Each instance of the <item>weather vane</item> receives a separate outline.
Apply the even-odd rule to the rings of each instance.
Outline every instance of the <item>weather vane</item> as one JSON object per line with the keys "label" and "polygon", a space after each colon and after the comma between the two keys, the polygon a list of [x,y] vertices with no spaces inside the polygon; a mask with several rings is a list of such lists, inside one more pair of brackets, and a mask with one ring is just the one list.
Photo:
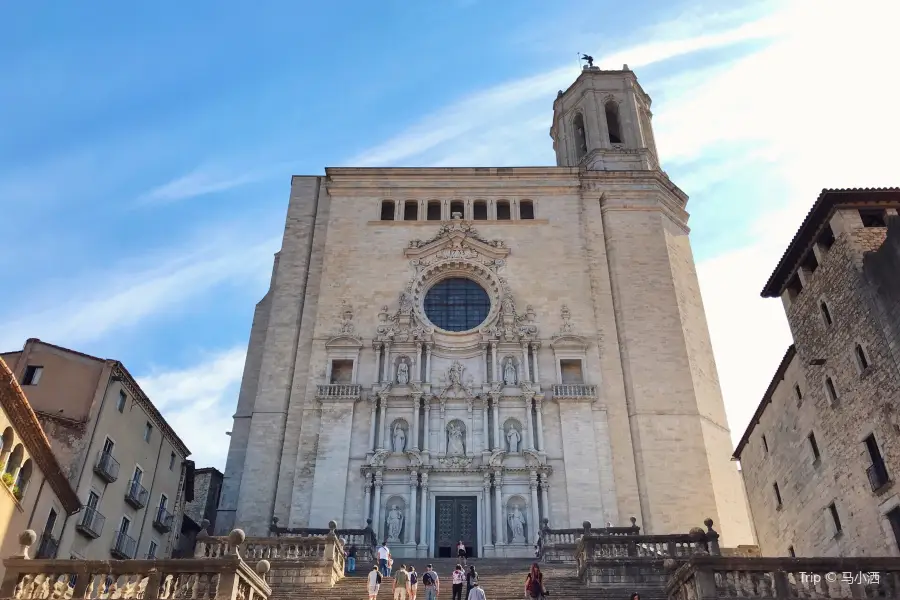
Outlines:
{"label": "weather vane", "polygon": [[583,53],[580,60],[587,61],[589,69],[593,67],[593,62],[594,60],[592,56],[584,54]]}

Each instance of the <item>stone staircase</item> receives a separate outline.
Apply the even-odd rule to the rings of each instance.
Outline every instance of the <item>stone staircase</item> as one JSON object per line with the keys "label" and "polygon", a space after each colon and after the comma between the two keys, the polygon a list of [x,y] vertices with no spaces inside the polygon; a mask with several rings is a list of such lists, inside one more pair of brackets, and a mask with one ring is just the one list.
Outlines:
{"label": "stone staircase", "polygon": [[[618,585],[607,587],[586,587],[575,577],[573,565],[541,564],[550,600],[560,599],[585,600],[628,600],[631,592],[639,592],[643,600],[665,600],[666,596],[662,586],[646,586],[635,588]],[[469,564],[474,565],[479,575],[479,582],[489,600],[524,600],[524,580],[533,561],[529,559],[471,559]],[[358,564],[356,573],[343,579],[332,588],[300,589],[293,586],[273,587],[272,600],[299,600],[313,597],[319,600],[367,600],[365,577],[371,569],[371,564]],[[451,574],[456,564],[456,559],[415,559],[410,562],[416,567],[420,582],[428,563],[433,564],[441,583],[439,600],[452,600]],[[392,578],[384,578],[377,600],[392,600]],[[420,583],[417,600],[425,600],[424,589]],[[395,561],[395,567],[402,561]]]}

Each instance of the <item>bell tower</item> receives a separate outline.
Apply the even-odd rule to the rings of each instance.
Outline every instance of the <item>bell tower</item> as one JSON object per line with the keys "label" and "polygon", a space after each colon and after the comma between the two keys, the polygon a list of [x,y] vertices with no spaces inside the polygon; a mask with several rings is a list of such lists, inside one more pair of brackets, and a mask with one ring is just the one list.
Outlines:
{"label": "bell tower", "polygon": [[576,167],[599,171],[622,170],[655,170],[659,167],[651,123],[650,98],[642,89],[634,73],[625,64],[621,70],[602,70],[597,67],[585,66],[576,81],[565,91],[560,91],[554,103],[554,117],[550,132],[557,158],[557,166]]}

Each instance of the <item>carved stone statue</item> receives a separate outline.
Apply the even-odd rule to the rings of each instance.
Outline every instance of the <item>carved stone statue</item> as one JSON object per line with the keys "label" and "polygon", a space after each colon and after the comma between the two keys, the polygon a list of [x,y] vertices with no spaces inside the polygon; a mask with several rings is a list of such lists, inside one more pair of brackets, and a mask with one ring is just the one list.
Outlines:
{"label": "carved stone statue", "polygon": [[516,505],[508,517],[508,521],[511,532],[511,538],[510,543],[526,543],[525,532],[525,518],[518,505]]}
{"label": "carved stone statue", "polygon": [[514,308],[512,298],[508,296],[503,297],[502,305],[503,313],[509,315],[514,315]]}
{"label": "carved stone statue", "polygon": [[448,434],[447,451],[447,455],[465,455],[464,431],[461,425],[457,422],[451,422],[448,426],[447,430]]}
{"label": "carved stone statue", "polygon": [[519,444],[521,440],[521,436],[515,426],[510,425],[506,434],[508,449],[508,453],[517,453],[519,449]]}
{"label": "carved stone statue", "polygon": [[503,374],[504,385],[512,386],[516,384],[516,368],[514,362],[512,358],[507,358],[505,364]]}
{"label": "carved stone statue", "polygon": [[409,365],[405,362],[400,362],[397,369],[397,380],[398,384],[402,385],[406,385],[409,381]]}
{"label": "carved stone statue", "polygon": [[394,426],[393,435],[393,448],[394,452],[399,453],[405,451],[407,437],[406,436],[406,432],[401,423],[397,422]]}
{"label": "carved stone statue", "polygon": [[400,542],[400,534],[402,530],[404,519],[403,514],[396,503],[388,513],[386,519],[388,539],[389,542]]}
{"label": "carved stone statue", "polygon": [[406,292],[402,292],[399,301],[401,314],[402,313],[406,314],[412,311],[413,305],[413,300],[411,295]]}
{"label": "carved stone statue", "polygon": [[462,369],[462,365],[458,362],[454,362],[450,369],[448,374],[450,381],[452,385],[457,385],[461,384]]}

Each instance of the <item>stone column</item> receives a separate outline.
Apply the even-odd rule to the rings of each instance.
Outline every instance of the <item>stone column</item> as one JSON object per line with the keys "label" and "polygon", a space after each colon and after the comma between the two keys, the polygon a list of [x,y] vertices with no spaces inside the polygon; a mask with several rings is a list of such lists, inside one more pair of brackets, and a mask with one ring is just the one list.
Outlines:
{"label": "stone column", "polygon": [[377,446],[382,449],[389,449],[389,446],[385,442],[389,439],[388,426],[386,414],[387,406],[387,394],[379,395],[380,406],[381,430],[381,438]]}
{"label": "stone column", "polygon": [[407,528],[405,543],[416,544],[416,489],[418,482],[418,471],[412,470],[409,476],[409,494],[408,509],[405,521]]}
{"label": "stone column", "polygon": [[426,397],[424,401],[424,414],[425,412],[424,421],[423,450],[424,452],[428,452],[430,443],[430,400]]}
{"label": "stone column", "polygon": [[371,496],[372,476],[370,473],[365,475],[364,492],[364,511],[363,520],[371,518]]}
{"label": "stone column", "polygon": [[416,349],[416,352],[414,364],[414,371],[412,375],[412,381],[416,383],[421,382],[421,373],[422,365],[421,361],[422,357],[422,343],[417,341],[415,345]]}
{"label": "stone column", "polygon": [[543,518],[550,520],[550,509],[549,504],[548,493],[550,485],[548,480],[548,476],[546,473],[541,475],[541,486],[542,502],[544,511]]}
{"label": "stone column", "polygon": [[492,405],[493,410],[494,432],[493,449],[497,450],[501,449],[500,442],[499,406],[499,401],[501,394],[496,393],[491,395]]}
{"label": "stone column", "polygon": [[432,348],[432,344],[428,343],[430,344],[426,344],[426,363],[425,382],[430,384],[431,380],[431,364]]}
{"label": "stone column", "polygon": [[543,400],[541,396],[536,396],[534,400],[535,404],[535,411],[537,431],[537,450],[545,453],[542,422],[542,412]]}
{"label": "stone column", "polygon": [[493,537],[491,513],[492,513],[491,504],[491,497],[490,493],[491,487],[490,478],[490,474],[486,472],[483,475],[483,493],[484,529],[485,533],[484,538],[484,545],[489,546],[493,546]]}
{"label": "stone column", "polygon": [[487,345],[482,345],[481,350],[481,367],[484,372],[483,374],[482,381],[486,383],[489,381],[487,372],[488,368],[487,359]]}
{"label": "stone column", "polygon": [[530,375],[529,360],[529,344],[526,342],[521,345],[522,349],[523,363],[522,373],[520,373],[520,381],[529,382],[531,381]]}
{"label": "stone column", "polygon": [[368,451],[370,452],[375,449],[375,444],[377,409],[377,395],[371,399],[371,419],[369,431],[369,436]]}
{"label": "stone column", "polygon": [[491,448],[489,433],[489,397],[483,394],[481,398],[483,407],[482,413],[483,423],[483,450],[488,452]]}
{"label": "stone column", "polygon": [[376,355],[376,383],[381,383],[381,375],[382,371],[381,358],[381,342],[377,342],[373,344]]}
{"label": "stone column", "polygon": [[525,449],[534,450],[533,440],[532,399],[533,395],[529,394],[524,397],[525,402],[526,422],[525,428],[526,432],[524,443],[525,443]]}
{"label": "stone column", "polygon": [[473,440],[474,442],[474,398],[467,398],[467,406],[468,422],[466,426],[466,454],[470,456],[474,455]]}
{"label": "stone column", "polygon": [[378,471],[375,475],[375,496],[373,512],[373,528],[375,532],[377,542],[382,541],[381,504],[381,498],[383,482],[382,479],[382,472]]}
{"label": "stone column", "polygon": [[391,362],[390,343],[385,343],[384,358],[384,365],[382,383],[392,383]]}
{"label": "stone column", "polygon": [[438,454],[443,456],[446,452],[445,442],[446,434],[446,409],[444,400],[441,398],[440,405],[440,422],[439,443]]}
{"label": "stone column", "polygon": [[491,342],[492,361],[491,376],[491,381],[494,382],[500,381],[502,379],[498,379],[498,374],[497,351],[497,342]]}
{"label": "stone column", "polygon": [[539,515],[537,483],[537,473],[532,470],[530,477],[531,503],[532,507],[530,519],[532,520],[528,529],[530,535],[533,539],[530,541],[536,542],[540,524]]}
{"label": "stone column", "polygon": [[428,474],[423,472],[421,482],[420,503],[421,501],[420,514],[420,538],[419,547],[427,547],[428,541],[427,518],[427,495],[428,486],[427,482]]}
{"label": "stone column", "polygon": [[410,428],[410,442],[408,445],[408,449],[420,449],[419,442],[418,428],[419,422],[419,396],[416,394],[412,394],[411,398],[413,403],[412,420]]}
{"label": "stone column", "polygon": [[531,345],[534,376],[534,383],[540,384],[539,368],[538,351],[541,345],[540,342],[532,342]]}
{"label": "stone column", "polygon": [[496,516],[495,525],[495,541],[496,545],[504,545],[504,538],[502,525],[504,524],[502,513],[502,473],[500,469],[494,471],[495,505],[495,512]]}

